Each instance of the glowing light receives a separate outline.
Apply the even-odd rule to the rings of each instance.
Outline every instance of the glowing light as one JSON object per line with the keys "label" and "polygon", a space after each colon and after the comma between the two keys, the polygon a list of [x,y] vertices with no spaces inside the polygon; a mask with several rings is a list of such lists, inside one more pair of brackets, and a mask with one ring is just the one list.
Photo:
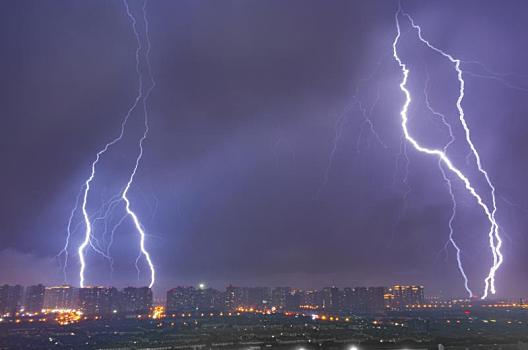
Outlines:
{"label": "glowing light", "polygon": [[[482,299],[487,298],[489,290],[493,294],[496,292],[495,287],[495,273],[502,263],[503,259],[500,249],[502,242],[499,235],[498,229],[498,225],[495,219],[496,206],[494,193],[495,189],[492,184],[487,173],[482,167],[479,154],[471,140],[469,128],[465,120],[464,111],[461,104],[464,96],[464,82],[460,65],[461,61],[452,57],[448,54],[432,45],[422,37],[421,29],[408,14],[403,12],[400,5],[395,15],[395,21],[397,30],[397,34],[393,42],[393,57],[398,64],[401,70],[403,78],[399,85],[400,89],[405,95],[405,101],[400,112],[401,118],[401,124],[405,138],[417,151],[430,155],[436,156],[440,162],[463,182],[465,187],[475,199],[484,212],[490,224],[489,242],[493,257],[493,264],[488,275],[485,280],[485,288]],[[465,131],[466,139],[476,159],[479,171],[483,174],[491,190],[492,204],[492,209],[484,202],[481,196],[475,189],[466,175],[453,164],[443,149],[433,149],[422,146],[410,133],[408,127],[408,110],[412,100],[410,91],[407,87],[407,83],[410,71],[398,55],[397,47],[401,34],[399,19],[400,14],[408,18],[413,28],[417,30],[419,39],[431,49],[448,59],[454,64],[460,86],[458,98],[456,104],[459,115],[459,119]]]}
{"label": "glowing light", "polygon": [[[135,54],[136,62],[136,72],[138,80],[137,94],[133,103],[126,114],[121,124],[120,133],[97,152],[95,159],[91,165],[91,171],[83,186],[81,209],[85,227],[84,238],[78,249],[80,264],[79,278],[81,287],[85,287],[85,276],[86,264],[85,251],[88,245],[95,251],[109,259],[112,266],[113,262],[109,254],[109,250],[113,242],[113,235],[115,230],[122,222],[124,218],[121,219],[111,233],[111,239],[109,244],[106,249],[106,254],[100,247],[99,242],[93,235],[93,227],[87,207],[92,182],[96,175],[96,167],[103,155],[108,151],[110,147],[119,142],[123,137],[127,123],[133,111],[137,108],[140,101],[142,102],[144,117],[144,132],[139,141],[139,151],[137,156],[131,173],[119,199],[125,202],[125,208],[127,215],[131,217],[135,227],[140,236],[140,255],[136,261],[136,266],[139,275],[138,260],[142,254],[144,256],[150,269],[150,282],[149,287],[153,286],[155,279],[155,270],[150,256],[145,246],[145,241],[146,233],[136,213],[132,210],[130,200],[128,194],[134,179],[141,160],[143,155],[143,143],[147,137],[149,129],[148,122],[147,100],[155,85],[152,73],[149,59],[149,55],[151,47],[148,22],[146,15],[146,0],[142,8],[143,18],[145,25],[145,36],[147,44],[145,55],[145,60],[151,84],[143,95],[143,77],[140,67],[140,54],[143,48],[141,42],[140,36],[137,29],[137,20],[130,10],[127,1],[123,0],[127,15],[131,22],[133,31],[137,42]],[[67,253],[71,232],[71,225],[73,217],[78,208],[78,204],[79,200],[77,200],[76,205],[71,212],[67,229],[67,239],[64,247],[58,255],[65,254],[65,264],[64,269],[66,269],[67,259]],[[110,205],[114,205],[116,201],[112,201]]]}
{"label": "glowing light", "polygon": [[151,315],[152,319],[161,319],[165,317],[165,310],[164,306],[155,306],[152,310],[152,311]]}
{"label": "glowing light", "polygon": [[[152,288],[155,282],[155,269],[149,253],[145,246],[145,242],[146,234],[144,228],[137,215],[131,208],[130,201],[128,197],[128,193],[132,184],[143,155],[143,143],[147,137],[149,131],[148,118],[147,101],[151,93],[155,86],[155,82],[153,78],[149,57],[151,46],[149,35],[149,27],[146,15],[146,0],[142,8],[145,27],[145,35],[147,43],[147,47],[145,55],[145,59],[149,76],[151,83],[142,101],[144,117],[144,132],[139,141],[139,151],[136,159],[135,164],[128,181],[122,194],[122,198],[125,202],[125,210],[132,219],[136,229],[140,236],[140,249],[141,253],[145,258],[150,270],[150,279],[149,288]],[[139,53],[141,49],[141,42],[139,34],[136,27],[137,20],[130,11],[127,0],[123,0],[128,15],[131,20],[134,33],[136,37],[138,45],[138,49],[136,52],[137,69],[139,73]],[[140,255],[136,260],[136,268],[139,274],[138,259],[139,261]]]}
{"label": "glowing light", "polygon": [[[469,286],[469,281],[462,263],[461,252],[460,248],[454,239],[454,231],[453,224],[456,214],[457,204],[451,181],[442,166],[442,162],[439,158],[438,162],[438,166],[443,179],[447,186],[450,197],[452,208],[450,217],[448,223],[449,231],[448,242],[454,247],[456,254],[457,266],[464,280],[464,286],[470,298],[473,297],[473,293]],[[449,140],[443,148],[443,151],[446,155],[449,147],[455,142],[455,139],[451,125],[448,122],[446,116],[434,109],[430,103],[427,91],[429,81],[429,77],[426,81],[426,86],[424,91],[425,103],[427,108],[435,117],[439,118],[448,131],[449,136]]]}

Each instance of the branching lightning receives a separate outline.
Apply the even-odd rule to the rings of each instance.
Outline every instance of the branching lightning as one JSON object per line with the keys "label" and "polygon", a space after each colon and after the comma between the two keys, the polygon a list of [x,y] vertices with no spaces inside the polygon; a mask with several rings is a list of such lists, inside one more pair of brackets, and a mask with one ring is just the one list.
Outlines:
{"label": "branching lightning", "polygon": [[[448,222],[449,234],[445,249],[449,243],[452,245],[456,252],[457,266],[464,281],[464,286],[470,298],[475,296],[469,286],[469,280],[462,264],[462,252],[459,246],[454,239],[454,229],[453,224],[456,214],[457,204],[451,181],[444,170],[441,160],[439,158],[438,163],[439,169],[448,189],[452,207],[451,208],[451,214]],[[432,106],[428,95],[429,75],[427,75],[424,92],[424,98],[426,106],[433,116],[437,117],[445,127],[448,132],[449,140],[442,149],[446,155],[449,147],[455,142],[455,139],[451,125],[449,124],[445,115],[435,110]]]}
{"label": "branching lightning", "polygon": [[[131,208],[131,204],[128,197],[128,193],[132,184],[141,160],[143,156],[143,143],[147,137],[149,131],[148,118],[147,101],[151,93],[155,86],[155,82],[153,78],[149,57],[151,46],[148,29],[149,29],[148,21],[146,15],[146,0],[142,8],[145,27],[145,35],[147,43],[147,47],[145,57],[148,72],[151,83],[142,101],[144,117],[144,132],[139,141],[139,150],[133,170],[122,194],[122,198],[126,204],[126,211],[131,218],[140,236],[140,249],[141,253],[145,258],[150,270],[150,282],[149,287],[151,288],[155,282],[155,269],[149,253],[145,246],[145,242],[146,234],[144,228],[135,212]],[[141,43],[139,35],[136,28],[136,20],[130,11],[126,0],[124,0],[128,15],[132,21],[134,30],[138,43],[138,47],[141,47]],[[135,265],[139,275],[139,269],[138,265],[139,255]],[[139,59],[137,54],[136,57],[139,67]]]}
{"label": "branching lightning", "polygon": [[[67,236],[65,244],[58,256],[65,255],[63,271],[66,277],[66,269],[68,261],[68,250],[71,237],[74,232],[72,225],[74,217],[79,208],[79,202],[85,229],[82,241],[77,250],[80,262],[79,281],[80,286],[84,287],[86,282],[85,275],[87,265],[85,253],[88,247],[109,260],[112,268],[113,260],[110,255],[110,249],[113,243],[113,237],[116,230],[128,215],[131,219],[140,236],[140,246],[141,252],[145,257],[150,269],[150,280],[149,287],[152,287],[155,281],[155,271],[153,263],[145,245],[146,232],[137,215],[132,209],[128,195],[143,155],[143,143],[148,135],[148,125],[147,100],[155,85],[151,69],[149,58],[151,46],[148,30],[148,22],[146,14],[146,0],[143,4],[142,10],[145,27],[145,36],[147,44],[145,59],[149,77],[150,85],[144,95],[143,76],[141,69],[141,59],[140,55],[143,49],[139,32],[137,28],[137,21],[130,9],[127,0],[123,0],[126,14],[130,21],[137,43],[135,52],[136,66],[135,66],[138,84],[135,99],[122,120],[119,134],[97,152],[94,160],[91,164],[90,173],[83,185],[75,205],[70,214],[67,229]],[[116,144],[123,139],[127,124],[132,114],[138,107],[141,101],[144,117],[144,131],[138,143],[139,151],[125,186],[119,195],[112,198],[109,202],[104,204],[99,211],[103,214],[94,218],[89,214],[88,203],[93,180],[97,177],[96,170],[100,159]],[[105,220],[105,236],[107,231],[107,220],[109,215],[119,202],[124,202],[126,213],[112,229],[109,243],[103,248],[100,241],[93,234],[95,220]]]}
{"label": "branching lightning", "polygon": [[[487,173],[482,166],[479,154],[470,137],[470,131],[466,121],[464,111],[462,107],[462,101],[464,97],[464,84],[463,73],[460,67],[461,61],[430,44],[427,40],[423,38],[420,27],[416,25],[410,15],[402,11],[400,5],[395,15],[395,21],[397,33],[392,45],[393,57],[400,67],[402,74],[402,79],[399,86],[405,97],[405,101],[400,112],[401,118],[401,125],[405,139],[418,151],[426,154],[436,156],[439,162],[463,182],[464,186],[475,199],[485,214],[490,224],[489,239],[489,243],[493,258],[493,263],[485,280],[485,287],[482,299],[487,298],[489,291],[494,295],[496,291],[495,284],[495,274],[503,261],[503,257],[500,251],[502,242],[499,232],[499,227],[495,218],[496,208],[495,189],[491,182]],[[398,53],[398,45],[401,35],[400,23],[399,19],[400,15],[406,17],[409,21],[411,25],[418,33],[418,37],[426,46],[449,60],[454,66],[459,84],[459,94],[456,104],[459,116],[460,123],[464,129],[467,142],[475,158],[479,172],[483,175],[490,189],[492,203],[491,208],[483,199],[473,186],[468,177],[458,168],[454,165],[446,153],[445,149],[435,149],[426,147],[420,144],[411,134],[408,127],[408,111],[412,100],[411,93],[407,86],[410,70],[400,57]],[[443,177],[448,181],[447,177]]]}

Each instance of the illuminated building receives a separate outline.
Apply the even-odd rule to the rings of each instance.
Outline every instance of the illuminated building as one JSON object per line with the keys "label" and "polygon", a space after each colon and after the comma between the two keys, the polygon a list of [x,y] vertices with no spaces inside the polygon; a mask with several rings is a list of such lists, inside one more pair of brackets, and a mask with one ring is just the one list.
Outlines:
{"label": "illuminated building", "polygon": [[0,286],[0,314],[13,314],[17,312],[21,309],[22,303],[23,291],[23,287],[19,285],[6,285],[8,284]]}
{"label": "illuminated building", "polygon": [[195,291],[194,287],[176,287],[167,291],[166,303],[166,308],[167,312],[186,311],[194,310],[195,309],[194,305]]}
{"label": "illuminated building", "polygon": [[79,307],[78,300],[78,289],[68,285],[63,285],[61,286],[54,286],[45,288],[44,302],[44,309],[75,309]]}
{"label": "illuminated building", "polygon": [[152,290],[148,287],[142,287],[138,288],[134,287],[128,287],[124,288],[120,298],[120,311],[127,313],[148,313],[152,305],[153,297]]}
{"label": "illuminated building", "polygon": [[225,294],[211,288],[207,288],[204,286],[197,289],[193,287],[179,287],[171,289],[167,293],[167,301],[166,308],[168,312],[187,311],[196,311],[201,310],[201,311],[224,310]]}
{"label": "illuminated building", "polygon": [[236,287],[231,285],[226,288],[226,298],[225,305],[227,310],[233,310],[239,307],[245,307],[248,302],[248,289],[241,287]]}
{"label": "illuminated building", "polygon": [[393,308],[405,308],[407,305],[422,304],[424,303],[424,287],[417,285],[409,285],[405,286],[401,285],[394,285],[390,291],[393,296]]}
{"label": "illuminated building", "polygon": [[303,305],[307,305],[310,307],[315,308],[320,306],[319,297],[320,294],[319,291],[313,290],[307,290],[302,293],[302,298],[301,302]]}
{"label": "illuminated building", "polygon": [[98,287],[86,287],[79,289],[79,305],[84,314],[89,315],[103,315],[110,314],[119,309],[119,304],[120,294],[116,288]]}
{"label": "illuminated building", "polygon": [[25,312],[34,313],[39,312],[43,309],[44,305],[45,289],[44,285],[40,284],[38,285],[28,286],[26,289],[24,301],[24,308]]}

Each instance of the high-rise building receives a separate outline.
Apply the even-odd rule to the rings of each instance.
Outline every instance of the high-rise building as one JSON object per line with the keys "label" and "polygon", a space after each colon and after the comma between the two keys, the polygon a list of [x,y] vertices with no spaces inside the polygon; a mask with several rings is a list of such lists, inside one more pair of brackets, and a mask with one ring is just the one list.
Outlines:
{"label": "high-rise building", "polygon": [[116,288],[98,287],[86,287],[79,289],[79,304],[82,311],[88,315],[104,315],[113,313],[119,311],[119,304],[120,294]]}
{"label": "high-rise building", "polygon": [[226,289],[226,300],[225,304],[227,310],[233,310],[239,307],[243,307],[248,306],[249,302],[249,288],[242,287],[238,287],[230,285]]}
{"label": "high-rise building", "polygon": [[223,310],[226,298],[224,293],[222,293],[217,290],[203,286],[198,287],[200,288],[188,287],[179,287],[171,289],[167,293],[167,301],[166,308],[167,312],[196,311],[200,311]]}
{"label": "high-rise building", "polygon": [[287,296],[291,293],[291,287],[277,287],[273,289],[271,298],[272,300],[272,306],[277,308],[278,309],[282,309],[286,307],[286,300]]}
{"label": "high-rise building", "polygon": [[28,286],[26,289],[24,301],[24,308],[25,312],[34,313],[39,312],[43,309],[44,305],[45,290],[45,286],[41,284],[37,284],[39,285]]}
{"label": "high-rise building", "polygon": [[248,307],[259,308],[270,306],[271,302],[271,293],[270,288],[264,287],[252,287],[247,289],[247,302],[244,306]]}
{"label": "high-rise building", "polygon": [[354,288],[345,288],[343,294],[343,309],[357,313],[376,313],[385,310],[385,298],[384,298],[387,288],[383,287],[356,287]]}
{"label": "high-rise building", "polygon": [[167,291],[166,302],[166,308],[167,312],[171,312],[186,311],[194,310],[194,287],[177,287]]}
{"label": "high-rise building", "polygon": [[286,296],[285,305],[285,309],[291,311],[293,311],[298,310],[301,304],[304,293],[298,290],[293,290],[295,291],[291,291],[291,293]]}
{"label": "high-rise building", "polygon": [[320,306],[318,300],[319,292],[315,290],[305,290],[302,295],[301,304],[306,306],[313,307],[318,307]]}
{"label": "high-rise building", "polygon": [[45,287],[44,303],[44,309],[76,309],[79,307],[78,298],[78,294],[79,290],[77,288],[67,285],[60,286]]}
{"label": "high-rise building", "polygon": [[424,303],[425,298],[424,295],[424,287],[419,285],[409,285],[405,286],[401,285],[394,285],[390,291],[393,297],[393,307],[401,309],[405,308],[409,305],[420,304]]}
{"label": "high-rise building", "polygon": [[385,303],[385,299],[384,297],[386,293],[387,289],[386,287],[369,287],[367,293],[367,313],[375,313],[379,312],[384,311],[386,307]]}
{"label": "high-rise building", "polygon": [[19,311],[22,307],[23,293],[23,287],[19,285],[6,285],[8,284],[0,286],[0,314],[8,314],[12,315]]}
{"label": "high-rise building", "polygon": [[196,310],[204,311],[219,310],[223,310],[224,308],[225,298],[224,294],[213,288],[208,288],[202,287],[194,290],[194,302],[193,306],[194,306]]}
{"label": "high-rise building", "polygon": [[322,307],[325,309],[332,310],[339,310],[341,309],[342,299],[342,294],[338,288],[336,287],[326,287],[322,289],[323,303]]}
{"label": "high-rise building", "polygon": [[152,290],[148,287],[128,287],[123,289],[119,299],[120,305],[120,311],[127,313],[148,313],[152,306],[153,301],[153,297]]}

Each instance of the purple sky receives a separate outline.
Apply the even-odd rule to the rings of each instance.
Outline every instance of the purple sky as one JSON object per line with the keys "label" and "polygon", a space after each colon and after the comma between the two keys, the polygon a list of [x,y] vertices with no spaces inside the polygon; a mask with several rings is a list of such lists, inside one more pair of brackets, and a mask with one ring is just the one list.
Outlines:
{"label": "purple sky", "polygon": [[[210,1],[151,1],[147,6],[152,45],[151,60],[156,86],[149,101],[151,134],[145,143],[145,155],[130,197],[149,234],[146,242],[158,271],[157,290],[204,281],[219,288],[229,283],[244,285],[289,285],[306,288],[327,286],[388,285],[395,283],[421,283],[434,294],[465,295],[452,248],[442,250],[447,239],[450,199],[435,160],[408,148],[408,177],[405,185],[405,160],[401,152],[401,73],[391,54],[397,1]],[[0,18],[2,51],[0,103],[2,110],[0,217],[0,283],[60,283],[63,279],[56,256],[64,244],[68,217],[97,150],[117,134],[122,117],[135,97],[135,40],[121,1],[15,1],[4,2]],[[505,261],[498,274],[497,287],[501,296],[527,295],[528,261],[526,257],[528,217],[527,160],[528,59],[526,1],[403,1],[403,7],[413,16],[431,42],[465,61],[478,61],[500,76],[492,76],[481,66],[467,63],[465,111],[484,165],[497,189],[498,219],[503,231]],[[425,145],[440,147],[447,141],[445,130],[424,107],[423,90],[427,73],[430,77],[430,101],[452,121],[457,140],[449,154],[483,193],[490,194],[471,161],[466,163],[467,146],[456,115],[457,79],[451,65],[423,47],[406,22],[402,21],[401,55],[414,73],[409,83],[414,98],[410,112],[412,133]],[[454,226],[473,289],[480,294],[491,259],[485,218],[460,184],[454,181],[459,208]],[[88,252],[87,281],[94,284],[141,285],[148,282],[145,263],[138,282],[134,265],[138,250],[137,234],[127,220],[115,233],[113,274],[106,259]],[[142,122],[140,112],[132,114],[125,139],[102,160],[87,207],[93,212],[120,189],[133,162]],[[78,215],[79,230],[72,236],[68,282],[78,284],[78,261],[75,253],[84,229]],[[360,101],[380,139],[372,133],[356,101]],[[130,0],[131,8],[139,15],[141,2]],[[109,224],[115,223],[123,213],[119,206]]]}

